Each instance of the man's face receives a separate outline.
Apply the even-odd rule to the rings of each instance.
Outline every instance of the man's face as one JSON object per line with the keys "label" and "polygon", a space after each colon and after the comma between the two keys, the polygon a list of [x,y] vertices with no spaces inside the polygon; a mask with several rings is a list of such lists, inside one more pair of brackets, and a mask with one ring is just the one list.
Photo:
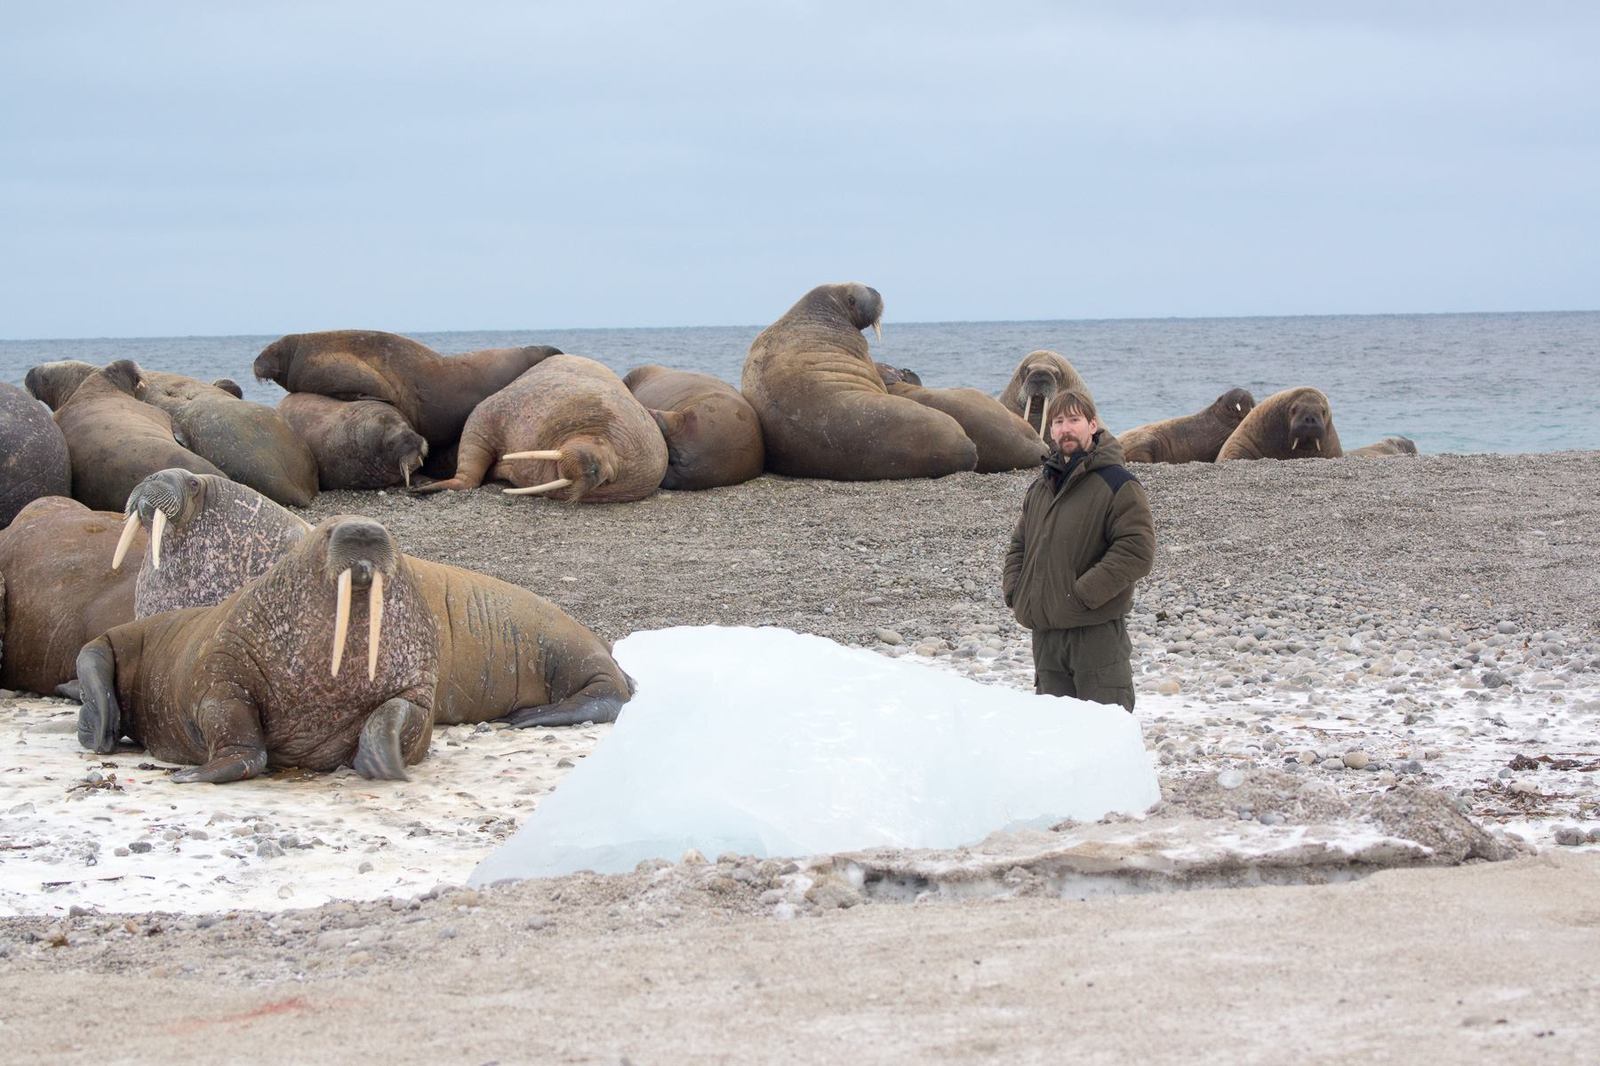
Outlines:
{"label": "man's face", "polygon": [[1095,419],[1086,417],[1080,412],[1058,414],[1052,420],[1050,426],[1051,439],[1062,454],[1070,456],[1076,452],[1088,450],[1099,427]]}

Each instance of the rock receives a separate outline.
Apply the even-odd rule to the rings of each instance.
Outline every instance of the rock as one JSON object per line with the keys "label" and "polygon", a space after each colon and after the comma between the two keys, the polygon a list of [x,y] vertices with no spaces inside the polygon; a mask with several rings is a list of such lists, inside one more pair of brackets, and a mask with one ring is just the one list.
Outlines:
{"label": "rock", "polygon": [[1180,693],[1182,687],[1180,682],[1174,679],[1168,679],[1161,682],[1157,685],[1157,693],[1163,695],[1176,695]]}
{"label": "rock", "polygon": [[690,848],[684,852],[680,859],[680,863],[684,865],[705,865],[707,861],[704,856],[698,849]]}
{"label": "rock", "polygon": [[1220,788],[1227,790],[1236,789],[1244,783],[1245,775],[1239,769],[1227,769],[1217,775],[1217,783]]}
{"label": "rock", "polygon": [[1277,812],[1272,812],[1263,812],[1257,819],[1262,825],[1273,826],[1282,825],[1286,821],[1285,816]]}
{"label": "rock", "polygon": [[1342,758],[1330,756],[1321,761],[1320,768],[1326,770],[1343,770],[1345,766]]}
{"label": "rock", "polygon": [[1580,827],[1563,825],[1556,828],[1554,832],[1554,840],[1557,845],[1566,846],[1578,846],[1587,842],[1587,834]]}
{"label": "rock", "polygon": [[1300,751],[1296,757],[1299,764],[1307,766],[1312,765],[1318,762],[1319,758],[1316,752],[1309,749]]}
{"label": "rock", "polygon": [[152,850],[152,844],[147,841],[135,841],[128,845],[128,851],[141,854],[148,853]]}
{"label": "rock", "polygon": [[1487,670],[1482,674],[1480,679],[1484,687],[1492,690],[1500,688],[1509,684],[1508,679],[1504,675],[1497,671],[1493,670]]}
{"label": "rock", "polygon": [[1508,620],[1505,620],[1498,623],[1496,627],[1496,633],[1503,635],[1510,635],[1518,632],[1520,628],[1516,623]]}
{"label": "rock", "polygon": [[876,637],[883,643],[892,646],[897,646],[903,644],[904,640],[901,634],[891,629],[885,628],[880,628],[876,630]]}
{"label": "rock", "polygon": [[1364,769],[1368,765],[1370,758],[1366,752],[1358,749],[1346,753],[1343,757],[1343,765],[1348,768],[1358,770]]}

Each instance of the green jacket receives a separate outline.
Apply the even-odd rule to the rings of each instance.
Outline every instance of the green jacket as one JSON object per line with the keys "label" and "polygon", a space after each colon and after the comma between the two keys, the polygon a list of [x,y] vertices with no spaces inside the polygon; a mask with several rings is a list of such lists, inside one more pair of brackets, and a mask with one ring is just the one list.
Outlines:
{"label": "green jacket", "polygon": [[1029,488],[1005,558],[1002,586],[1005,600],[1020,624],[1032,630],[1066,629],[1101,623],[1125,616],[1132,607],[1134,582],[1150,573],[1155,553],[1154,523],[1144,488],[1123,465],[1123,448],[1109,431],[1099,430],[1089,453],[1071,463],[1058,452],[1052,452],[1039,476]]}

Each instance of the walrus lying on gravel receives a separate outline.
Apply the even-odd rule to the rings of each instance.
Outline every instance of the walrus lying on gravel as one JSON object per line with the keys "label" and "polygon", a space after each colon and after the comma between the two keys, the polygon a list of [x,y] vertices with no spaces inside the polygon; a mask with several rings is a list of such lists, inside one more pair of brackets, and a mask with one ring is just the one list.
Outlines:
{"label": "walrus lying on gravel", "polygon": [[1011,378],[999,395],[999,402],[1034,428],[1042,440],[1047,437],[1044,415],[1051,398],[1060,391],[1076,391],[1092,397],[1092,393],[1069,361],[1056,352],[1042,349],[1030,353],[1018,364]]}
{"label": "walrus lying on gravel", "polygon": [[746,398],[725,382],[712,376],[653,365],[634,368],[623,379],[624,384],[657,421],[668,449],[668,466],[660,487],[671,490],[698,490],[742,483],[762,474],[765,455],[759,420]]}
{"label": "walrus lying on gravel", "polygon": [[932,389],[900,380],[887,386],[891,395],[905,398],[952,416],[977,449],[976,473],[989,473],[1037,467],[1050,450],[1041,437],[1020,417],[983,392],[969,388]]}
{"label": "walrus lying on gravel", "polygon": [[79,744],[96,752],[111,753],[125,735],[163,761],[200,764],[172,776],[175,782],[224,782],[257,776],[269,765],[327,771],[349,764],[367,778],[407,778],[404,767],[422,759],[430,743],[438,652],[437,629],[415,583],[409,564],[385,528],[369,518],[338,516],[325,520],[268,571],[217,605],[169,612],[116,627],[84,647],[77,660],[83,702],[78,721]]}
{"label": "walrus lying on gravel", "polygon": [[[115,573],[110,563],[118,537],[120,514],[88,510],[80,502],[54,495],[36,500],[22,509],[10,526],[0,532],[0,687],[50,695],[73,678],[78,651],[88,641],[134,618],[135,573]],[[130,547],[143,552],[146,534],[140,529],[130,540]]]}
{"label": "walrus lying on gravel", "polygon": [[[438,689],[434,703],[435,721],[446,724],[504,719],[517,726],[558,725],[613,721],[632,694],[631,682],[612,657],[607,644],[549,600],[517,586],[453,566],[407,557],[414,579],[437,624],[439,638]],[[218,603],[268,568],[311,529],[296,516],[247,488],[216,478],[199,478],[177,469],[147,478],[130,497],[127,529],[161,529],[162,538],[150,537],[151,552],[139,572],[141,601],[167,609]],[[161,543],[161,566],[154,567],[155,544]]]}
{"label": "walrus lying on gravel", "polygon": [[1135,427],[1119,436],[1126,462],[1162,463],[1214,462],[1226,440],[1255,406],[1253,397],[1246,389],[1236,388],[1223,393],[1205,409],[1197,413]]}
{"label": "walrus lying on gravel", "polygon": [[1275,393],[1256,406],[1242,421],[1222,446],[1217,457],[1218,462],[1240,459],[1337,458],[1343,454],[1327,397],[1314,387],[1300,387]]}
{"label": "walrus lying on gravel", "polygon": [[381,400],[396,408],[433,447],[453,442],[478,404],[560,349],[544,346],[492,349],[445,357],[409,338],[379,331],[341,330],[287,335],[264,348],[252,365],[258,380],[272,380],[290,392],[308,392],[344,400]]}
{"label": "walrus lying on gravel", "polygon": [[0,383],[0,528],[7,526],[27,504],[43,496],[70,496],[70,457],[64,436],[47,409],[34,398],[9,383]]}
{"label": "walrus lying on gravel", "polygon": [[65,436],[71,457],[74,496],[93,510],[120,511],[131,489],[148,474],[168,467],[181,467],[197,473],[223,475],[223,470],[176,442],[170,417],[164,411],[142,401],[147,387],[139,365],[129,360],[119,360],[86,376],[57,411],[54,418]]}
{"label": "walrus lying on gravel", "polygon": [[343,401],[312,393],[291,393],[279,401],[277,410],[287,424],[303,439],[314,456],[322,489],[377,489],[400,485],[410,488],[412,474],[422,467],[430,449],[428,443],[391,404],[376,400]]}
{"label": "walrus lying on gravel", "polygon": [[657,422],[613,371],[592,359],[560,353],[545,360],[473,410],[461,435],[455,477],[419,488],[422,493],[476,488],[487,478],[512,482],[507,494],[546,494],[571,502],[621,502],[641,499],[659,489],[668,465],[668,449]]}
{"label": "walrus lying on gravel", "polygon": [[1419,453],[1415,441],[1403,436],[1390,436],[1378,442],[1351,450],[1345,453],[1345,457],[1374,458],[1405,456],[1414,456]]}
{"label": "walrus lying on gravel", "polygon": [[975,468],[978,451],[956,420],[941,412],[888,392],[861,331],[880,327],[884,301],[876,290],[859,283],[818,285],[754,340],[742,372],[741,389],[760,419],[770,471],[791,476],[851,480],[866,480],[938,477]]}

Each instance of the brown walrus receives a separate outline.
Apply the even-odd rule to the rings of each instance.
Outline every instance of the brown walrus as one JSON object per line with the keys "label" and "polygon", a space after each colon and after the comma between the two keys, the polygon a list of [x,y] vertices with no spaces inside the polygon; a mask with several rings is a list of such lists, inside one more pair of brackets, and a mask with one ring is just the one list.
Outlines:
{"label": "brown walrus", "polygon": [[883,362],[875,362],[874,365],[878,372],[880,379],[887,388],[900,383],[915,385],[921,385],[922,381],[919,374],[909,368],[897,368]]}
{"label": "brown walrus", "polygon": [[380,489],[402,484],[409,489],[412,474],[422,467],[430,446],[392,405],[378,400],[343,401],[312,393],[291,393],[279,401],[277,410],[285,422],[300,436],[315,457],[318,479],[323,489]]}
{"label": "brown walrus", "polygon": [[1246,389],[1234,388],[1222,394],[1201,412],[1139,426],[1119,435],[1126,462],[1166,463],[1213,462],[1226,440],[1255,406],[1253,397]]}
{"label": "brown walrus", "polygon": [[[50,695],[73,678],[78,651],[88,641],[134,618],[135,572],[115,573],[110,565],[121,523],[120,514],[92,511],[73,499],[54,496],[36,500],[22,509],[10,526],[0,532],[0,687]],[[131,543],[142,552],[146,536],[141,529]]]}
{"label": "brown walrus", "polygon": [[1072,364],[1058,353],[1044,349],[1032,351],[1020,361],[1011,378],[999,395],[999,402],[1034,428],[1042,440],[1048,435],[1044,418],[1050,399],[1059,392],[1076,391],[1092,398],[1092,394]]}
{"label": "brown walrus", "polygon": [[906,398],[949,415],[956,420],[977,449],[976,473],[989,473],[1037,467],[1048,453],[1049,448],[1028,423],[987,394],[972,388],[927,388],[901,380],[888,386],[891,395]]}
{"label": "brown walrus", "polygon": [[[503,719],[517,726],[558,725],[613,721],[633,692],[629,679],[613,659],[608,645],[546,598],[502,581],[452,566],[408,557],[414,578],[439,627],[438,689],[434,704],[435,720],[445,724]],[[217,603],[269,568],[310,530],[299,517],[243,486],[174,469],[148,478],[130,495],[128,528],[162,528],[161,567],[152,565],[158,538],[150,537],[151,550],[140,571],[139,595],[146,605],[168,610]]]}
{"label": "brown walrus", "polygon": [[861,331],[880,326],[884,303],[878,291],[858,282],[816,286],[753,341],[742,372],[741,390],[760,418],[769,470],[790,476],[854,480],[938,477],[975,468],[978,451],[956,420],[941,412],[888,393]]}
{"label": "brown walrus", "polygon": [[13,385],[0,382],[0,528],[6,527],[27,504],[43,496],[70,496],[71,480],[70,458],[65,438],[45,406]]}
{"label": "brown walrus", "polygon": [[269,765],[327,771],[348,764],[368,778],[406,778],[405,765],[420,761],[429,746],[436,680],[438,633],[404,556],[383,526],[369,518],[338,516],[325,520],[266,572],[217,605],[167,612],[117,627],[83,647],[77,661],[83,703],[77,724],[80,744],[99,753],[113,752],[124,735],[165,761],[200,765],[173,775],[174,782],[225,782],[256,776]]}
{"label": "brown walrus", "polygon": [[[25,377],[25,386],[28,392],[54,410],[58,410],[83,380],[100,369],[99,365],[79,360],[60,360],[35,365],[28,370]],[[153,387],[159,383],[168,391],[183,388],[183,383],[204,386],[199,380],[182,375],[155,371],[143,371],[147,385]],[[229,378],[220,378],[211,383],[212,387],[242,399],[242,389]]]}
{"label": "brown walrus", "polygon": [[1343,454],[1327,397],[1321,391],[1311,387],[1298,387],[1273,394],[1254,407],[1223,444],[1217,457],[1218,462],[1241,459],[1337,458]]}
{"label": "brown walrus", "polygon": [[432,446],[454,442],[476,405],[560,349],[544,346],[490,349],[445,358],[419,342],[391,333],[357,330],[342,330],[288,335],[267,346],[254,361],[254,374],[260,380],[273,380],[290,392],[308,392],[345,400],[381,400],[395,407]]}
{"label": "brown walrus", "polygon": [[619,502],[641,499],[657,490],[667,469],[668,451],[659,426],[616,374],[595,360],[560,353],[546,359],[473,410],[461,435],[455,477],[422,487],[419,492],[476,488],[487,478],[511,482],[516,487],[503,490],[511,494],[546,494],[572,502]]}
{"label": "brown walrus", "polygon": [[87,376],[53,416],[65,436],[71,458],[74,496],[94,510],[120,511],[133,487],[148,474],[173,466],[199,473],[222,475],[221,469],[176,442],[170,417],[157,407],[141,402],[147,386],[140,367],[130,360],[119,360]]}
{"label": "brown walrus", "polygon": [[631,370],[622,381],[659,424],[668,449],[668,466],[660,487],[671,490],[698,490],[741,483],[760,475],[764,468],[764,449],[759,420],[746,398],[729,384],[708,375],[648,364]]}
{"label": "brown walrus", "polygon": [[1344,453],[1346,457],[1371,458],[1414,456],[1419,453],[1415,441],[1403,436],[1390,436],[1378,442],[1350,450]]}

